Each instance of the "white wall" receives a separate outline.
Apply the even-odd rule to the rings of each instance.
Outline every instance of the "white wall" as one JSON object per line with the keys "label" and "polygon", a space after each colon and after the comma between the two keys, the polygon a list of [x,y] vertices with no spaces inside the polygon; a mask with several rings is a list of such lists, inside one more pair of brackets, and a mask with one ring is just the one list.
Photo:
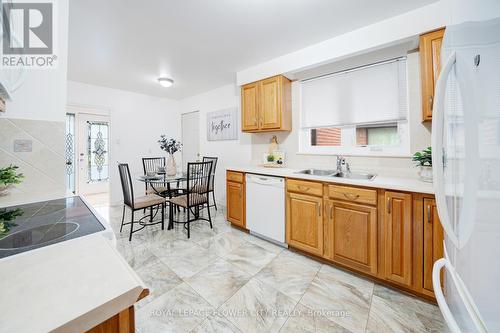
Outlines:
{"label": "white wall", "polygon": [[[6,113],[0,113],[0,168],[13,164],[19,166],[19,170],[25,177],[22,183],[11,189],[8,196],[0,197],[0,207],[66,196],[65,175],[66,170],[64,153],[65,131],[65,120],[67,61],[69,2],[61,1],[55,7],[54,19],[55,21],[54,38],[56,42],[54,52],[57,56],[57,67],[48,69],[37,69],[27,68],[23,83],[16,91],[11,93],[11,100],[6,102]],[[26,140],[31,142],[31,151],[23,152],[14,150],[14,140]],[[1,68],[0,77],[7,74],[7,70]]]}
{"label": "white wall", "polygon": [[228,166],[250,164],[251,160],[251,135],[243,133],[238,129],[238,140],[224,141],[207,141],[206,123],[207,119],[206,114],[209,112],[232,107],[239,107],[240,103],[240,97],[239,88],[234,85],[227,85],[217,89],[181,100],[181,113],[196,111],[200,111],[200,133],[200,152],[201,156],[215,156],[219,157],[216,175],[216,187],[215,191],[218,203],[225,205],[226,196],[225,179],[225,170]]}
{"label": "white wall", "polygon": [[[165,152],[160,149],[157,142],[161,133],[179,140],[181,136],[180,123],[179,102],[165,98],[156,97],[104,87],[69,81],[68,86],[68,104],[74,107],[84,107],[109,110],[110,117],[110,199],[112,204],[122,203],[122,193],[118,171],[116,166],[117,162],[128,163],[133,178],[143,173],[141,157],[158,156],[166,156]],[[142,195],[144,190],[143,183],[135,182],[134,187],[136,195]],[[179,166],[181,161],[180,153],[175,155]]]}

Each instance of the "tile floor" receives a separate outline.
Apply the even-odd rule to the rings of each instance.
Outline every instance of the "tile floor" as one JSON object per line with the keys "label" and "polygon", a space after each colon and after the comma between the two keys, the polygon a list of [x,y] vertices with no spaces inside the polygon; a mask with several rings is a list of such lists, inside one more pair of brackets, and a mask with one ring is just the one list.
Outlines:
{"label": "tile floor", "polygon": [[135,234],[131,243],[127,238],[128,226],[121,235],[119,229],[122,207],[110,207],[102,197],[89,198],[98,212],[110,221],[118,240],[118,249],[150,289],[151,294],[136,305],[136,325],[138,333],[163,332],[349,332],[444,332],[444,326],[440,311],[436,306],[385,287],[267,242],[233,228],[228,224],[220,211],[215,214],[213,230],[206,222],[193,223],[191,233],[192,237],[188,240],[182,225],[176,225],[175,229],[162,231],[159,226],[151,227]]}

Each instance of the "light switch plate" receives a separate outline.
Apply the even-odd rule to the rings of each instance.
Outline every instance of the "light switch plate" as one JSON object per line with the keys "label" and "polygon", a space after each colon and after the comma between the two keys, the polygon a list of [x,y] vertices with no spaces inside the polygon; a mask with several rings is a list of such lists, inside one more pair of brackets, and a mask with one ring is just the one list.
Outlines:
{"label": "light switch plate", "polygon": [[14,140],[14,152],[32,152],[32,140]]}

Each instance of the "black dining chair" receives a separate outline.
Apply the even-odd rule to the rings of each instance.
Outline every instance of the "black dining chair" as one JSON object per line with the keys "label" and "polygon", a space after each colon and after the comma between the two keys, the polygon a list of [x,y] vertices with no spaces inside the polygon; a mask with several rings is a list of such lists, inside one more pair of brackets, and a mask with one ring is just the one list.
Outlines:
{"label": "black dining chair", "polygon": [[216,169],[218,158],[219,157],[214,157],[204,156],[203,158],[203,162],[212,162],[212,168],[210,180],[209,185],[209,191],[212,195],[212,199],[213,203],[212,205],[208,204],[208,209],[210,209],[210,207],[215,207],[216,212],[217,211],[217,207],[215,195],[215,183]]}
{"label": "black dining chair", "polygon": [[[211,228],[213,228],[210,211],[208,208],[208,219],[200,217],[199,210],[200,206],[208,205],[209,201],[209,185],[211,176],[212,162],[196,162],[187,164],[186,190],[186,194],[175,197],[169,200],[170,204],[169,224],[168,229],[173,229],[173,223],[182,223],[187,230],[187,235],[190,239],[190,223],[197,220],[204,220],[209,222]],[[173,218],[173,212],[174,206],[186,208],[187,213],[187,217],[185,221],[175,221]]]}
{"label": "black dining chair", "polygon": [[[176,187],[172,188],[170,184],[164,184],[164,186],[157,186],[153,189],[150,183],[145,182],[146,194],[152,194],[156,193],[169,198],[180,195],[184,192],[184,189],[180,188],[180,182],[177,182]],[[149,172],[158,172],[159,167],[165,168],[166,164],[166,157],[147,157],[142,159],[144,175],[145,175]]]}
{"label": "black dining chair", "polygon": [[[158,169],[161,167],[165,168],[166,164],[166,158],[164,157],[149,157],[145,158],[142,158],[143,170],[145,175],[149,172],[158,172]],[[156,185],[154,190],[149,183],[145,181],[145,193],[148,194],[153,194],[157,192],[163,192],[167,190],[167,188],[165,187],[156,187]]]}
{"label": "black dining chair", "polygon": [[[134,197],[134,192],[128,164],[124,163],[119,163],[118,165],[119,171],[123,194],[123,211],[120,232],[121,233],[124,225],[130,225],[129,241],[132,241],[132,234],[145,228],[145,227],[161,223],[162,231],[164,228],[164,212],[166,199],[155,194],[151,194],[139,197]],[[145,216],[137,221],[134,221],[134,213],[138,210],[142,210],[150,208],[150,215]],[[153,222],[152,208],[156,208],[161,208],[161,221]],[[131,210],[131,222],[124,223],[126,206]],[[139,224],[141,227],[135,230],[134,229],[134,224]],[[144,219],[149,217],[150,222],[143,221]]]}

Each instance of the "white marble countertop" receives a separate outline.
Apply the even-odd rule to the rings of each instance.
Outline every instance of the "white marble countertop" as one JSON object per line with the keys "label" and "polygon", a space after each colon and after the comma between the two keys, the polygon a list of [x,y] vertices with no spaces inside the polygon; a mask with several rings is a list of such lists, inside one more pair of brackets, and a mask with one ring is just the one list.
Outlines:
{"label": "white marble countertop", "polygon": [[227,167],[226,170],[240,171],[241,172],[258,174],[283,177],[309,180],[334,183],[386,189],[413,192],[427,194],[434,194],[433,184],[423,182],[417,179],[410,178],[394,177],[381,176],[377,175],[373,180],[360,180],[354,179],[336,178],[329,176],[318,176],[303,174],[298,174],[297,172],[305,169],[281,168],[270,168],[254,166],[242,166],[238,167]]}
{"label": "white marble countertop", "polygon": [[0,259],[0,273],[2,285],[0,308],[0,332],[84,332],[130,306],[136,302],[145,285],[114,247],[111,242],[100,234],[93,234]]}

